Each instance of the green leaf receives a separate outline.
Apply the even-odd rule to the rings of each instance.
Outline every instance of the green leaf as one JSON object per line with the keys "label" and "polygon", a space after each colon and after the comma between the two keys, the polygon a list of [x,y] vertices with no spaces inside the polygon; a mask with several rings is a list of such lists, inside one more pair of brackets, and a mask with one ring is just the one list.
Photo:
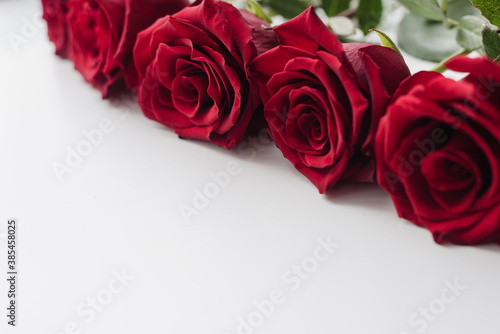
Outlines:
{"label": "green leaf", "polygon": [[[446,13],[448,8],[448,5],[449,1],[447,0],[441,0],[440,7],[442,12]],[[439,6],[439,3],[438,4]]]}
{"label": "green leaf", "polygon": [[468,15],[481,16],[480,11],[472,5],[472,3],[468,0],[448,0],[448,7],[446,13],[449,18],[456,20],[460,20],[464,16]]}
{"label": "green leaf", "polygon": [[484,17],[488,19],[491,23],[497,26],[500,26],[500,1],[496,0],[471,0],[472,4],[479,9]]}
{"label": "green leaf", "polygon": [[471,51],[476,50],[482,47],[482,27],[485,22],[482,18],[474,16],[463,16],[459,21],[460,24],[457,33],[457,38],[456,36],[457,43],[466,49]]}
{"label": "green leaf", "polygon": [[294,17],[298,15],[308,8],[309,4],[299,0],[263,0],[262,3],[267,5],[277,13],[289,19]]}
{"label": "green leaf", "polygon": [[390,48],[397,52],[402,56],[401,52],[400,51],[396,45],[389,36],[384,33],[383,32],[376,29],[371,29],[371,30],[376,32],[379,37],[381,41],[383,46]]}
{"label": "green leaf", "polygon": [[438,21],[442,21],[446,19],[445,15],[439,6],[436,0],[399,0],[399,2],[409,9],[411,13],[432,20]]}
{"label": "green leaf", "polygon": [[259,4],[252,0],[246,0],[246,6],[248,11],[256,15],[256,16],[269,23],[272,23],[272,20],[266,14],[260,6]]}
{"label": "green leaf", "polygon": [[490,28],[485,24],[482,31],[482,39],[484,47],[485,52],[488,57],[493,60],[500,60],[500,36],[498,32]]}
{"label": "green leaf", "polygon": [[399,26],[398,35],[398,44],[401,49],[414,56],[422,59],[437,62],[448,57],[456,52],[460,49],[459,45],[455,42],[456,31],[448,29],[440,22],[427,20],[424,18],[410,13],[405,16]]}
{"label": "green leaf", "polygon": [[323,0],[322,3],[322,7],[325,11],[328,16],[331,17],[335,16],[340,13],[348,9],[350,5],[351,0]]}
{"label": "green leaf", "polygon": [[367,35],[371,29],[376,28],[380,22],[382,15],[383,8],[382,5],[382,0],[360,0],[357,12],[358,18],[358,22],[359,28],[363,31],[364,35]]}

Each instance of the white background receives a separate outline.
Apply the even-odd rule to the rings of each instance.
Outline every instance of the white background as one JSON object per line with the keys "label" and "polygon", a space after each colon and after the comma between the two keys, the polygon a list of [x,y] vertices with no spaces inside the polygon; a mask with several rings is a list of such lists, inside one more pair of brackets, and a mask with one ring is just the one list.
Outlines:
{"label": "white background", "polygon": [[[254,301],[268,300],[273,289],[283,292],[285,300],[257,328],[249,327],[239,333],[277,334],[438,333],[498,333],[500,329],[500,250],[498,246],[464,247],[435,245],[429,232],[398,218],[388,194],[374,185],[341,185],[324,196],[283,157],[273,144],[233,153],[206,143],[178,139],[174,132],[145,118],[135,104],[107,102],[73,70],[71,62],[56,57],[46,35],[46,27],[40,23],[40,3],[32,0],[0,0],[0,258],[2,270],[0,288],[0,333],[119,333],[236,334],[240,319],[256,316]],[[18,327],[12,328],[6,324],[7,287],[5,275],[7,219],[13,217],[19,221]],[[230,160],[238,164],[242,171],[188,223],[180,215],[179,204],[192,205],[195,189],[202,189],[212,181],[209,173],[223,171]],[[96,129],[104,118],[112,121],[113,129],[74,170],[59,181],[53,169],[54,162],[65,163],[68,147],[75,149],[85,138],[82,131]],[[312,265],[311,259],[321,240],[329,238],[341,246],[296,286],[282,278],[291,278],[292,265]],[[26,20],[37,28],[15,52],[7,36],[22,35]],[[446,304],[440,300],[447,281],[467,287]],[[87,302],[97,296],[106,303],[92,319]],[[430,63],[417,61],[407,56],[412,72],[433,67]],[[132,278],[122,288],[114,279],[114,273],[124,271]],[[442,313],[427,321],[417,312],[430,307]],[[122,291],[109,292],[109,284]],[[413,315],[420,325],[409,323]],[[453,293],[444,291],[448,302]]]}

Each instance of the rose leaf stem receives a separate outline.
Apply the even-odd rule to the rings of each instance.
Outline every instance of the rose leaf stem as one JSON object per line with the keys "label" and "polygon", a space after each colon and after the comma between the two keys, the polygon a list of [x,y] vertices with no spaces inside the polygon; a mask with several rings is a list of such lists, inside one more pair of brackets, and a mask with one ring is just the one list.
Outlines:
{"label": "rose leaf stem", "polygon": [[437,66],[432,69],[431,71],[439,72],[440,73],[444,73],[448,69],[443,65],[451,59],[457,56],[462,55],[466,55],[470,53],[471,51],[464,48],[463,48],[449,57],[440,62]]}
{"label": "rose leaf stem", "polygon": [[447,17],[445,21],[453,27],[458,27],[460,26],[460,22],[449,17]]}
{"label": "rose leaf stem", "polygon": [[353,18],[357,13],[357,8],[349,8],[338,14],[335,16],[340,16],[349,18]]}
{"label": "rose leaf stem", "polygon": [[442,0],[441,8],[443,12],[444,13],[446,14],[448,7],[448,0]]}

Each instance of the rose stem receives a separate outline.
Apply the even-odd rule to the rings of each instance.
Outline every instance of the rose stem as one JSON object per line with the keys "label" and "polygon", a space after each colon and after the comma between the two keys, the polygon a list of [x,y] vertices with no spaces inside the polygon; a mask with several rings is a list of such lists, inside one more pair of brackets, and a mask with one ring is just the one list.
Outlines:
{"label": "rose stem", "polygon": [[446,62],[455,57],[461,55],[466,55],[470,53],[471,51],[464,48],[463,48],[449,57],[440,62],[438,65],[431,70],[436,72],[443,73],[448,70],[447,69],[445,66],[444,66]]}

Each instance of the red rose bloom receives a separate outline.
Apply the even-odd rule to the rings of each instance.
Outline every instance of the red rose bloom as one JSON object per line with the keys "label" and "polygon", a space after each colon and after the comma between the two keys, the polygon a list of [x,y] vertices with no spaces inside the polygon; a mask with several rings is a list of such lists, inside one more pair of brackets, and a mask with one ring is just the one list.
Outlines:
{"label": "red rose bloom", "polygon": [[62,57],[68,57],[68,45],[67,26],[66,17],[67,9],[66,4],[67,0],[42,0],[43,13],[43,17],[46,21],[48,26],[48,34],[49,38],[54,44],[56,48],[56,54]]}
{"label": "red rose bloom", "polygon": [[145,115],[175,130],[181,137],[205,140],[227,148],[236,145],[243,139],[251,121],[257,119],[262,110],[257,86],[248,79],[248,64],[261,52],[276,44],[274,32],[261,29],[265,22],[245,11],[240,11],[228,3],[220,1],[205,0],[196,3],[171,16],[165,16],[139,35],[134,50],[135,62],[139,77],[138,101]]}
{"label": "red rose bloom", "polygon": [[125,2],[121,0],[71,0],[67,2],[68,12],[66,16],[71,49],[70,56],[74,63],[76,69],[83,75],[84,79],[102,92],[103,97],[107,96],[109,91],[113,86],[118,87],[122,75],[120,67],[114,56],[124,26],[125,10]]}
{"label": "red rose bloom", "polygon": [[125,0],[126,4],[125,25],[118,48],[115,54],[115,57],[122,67],[128,87],[135,90],[138,84],[138,80],[133,57],[133,50],[138,34],[143,30],[147,28],[151,25],[158,19],[166,15],[174,14],[190,4],[190,0]]}
{"label": "red rose bloom", "polygon": [[372,144],[379,120],[383,115],[393,93],[403,79],[411,74],[399,53],[388,48],[374,45],[357,43],[341,45],[334,33],[324,25],[311,8],[299,16],[275,28],[280,45],[258,57],[252,64],[252,74],[259,85],[270,134],[285,157],[323,193],[340,180],[359,181],[374,181],[374,168],[372,160]]}
{"label": "red rose bloom", "polygon": [[49,38],[56,44],[56,53],[63,56],[68,56],[75,64],[75,68],[83,75],[84,79],[102,92],[103,97],[107,96],[111,90],[122,88],[124,74],[132,86],[134,82],[135,74],[132,57],[132,50],[138,33],[150,25],[158,18],[176,12],[189,4],[188,0],[44,0],[44,16],[48,23]]}
{"label": "red rose bloom", "polygon": [[396,93],[386,115],[382,120],[376,138],[377,177],[380,185],[390,193],[400,216],[430,230],[438,243],[449,242],[460,244],[475,244],[500,241],[500,65],[483,58],[470,59],[465,57],[458,57],[448,62],[447,67],[453,70],[470,73],[467,77],[457,82],[434,72],[420,72],[405,81]]}

